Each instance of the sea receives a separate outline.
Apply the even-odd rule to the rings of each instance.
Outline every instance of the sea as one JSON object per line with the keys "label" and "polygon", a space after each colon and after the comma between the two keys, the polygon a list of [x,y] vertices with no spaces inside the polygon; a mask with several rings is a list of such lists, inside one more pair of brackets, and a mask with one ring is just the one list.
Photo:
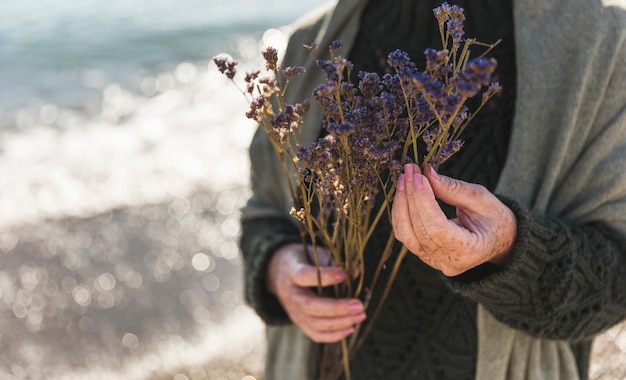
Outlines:
{"label": "sea", "polygon": [[[0,4],[0,264],[0,378],[5,379],[254,379],[262,369],[262,323],[244,303],[239,278],[242,262],[236,245],[238,208],[245,202],[249,178],[247,148],[256,126],[244,116],[248,103],[234,85],[218,72],[211,60],[215,55],[228,54],[240,63],[241,70],[261,68],[260,50],[268,46],[284,49],[292,21],[327,1],[247,0],[19,0]],[[236,364],[248,357],[255,360],[245,368]]]}
{"label": "sea", "polygon": [[[232,181],[240,181],[243,176],[227,164],[216,168],[209,163],[216,158],[224,165],[224,151],[247,145],[254,126],[242,116],[246,101],[226,79],[219,75],[210,60],[213,56],[225,53],[239,61],[242,68],[259,66],[259,51],[268,44],[280,49],[285,43],[286,26],[307,11],[323,4],[324,0],[287,1],[219,0],[22,0],[4,2],[0,7],[0,174],[0,225],[31,221],[39,218],[96,211],[116,205],[158,200],[160,196],[184,191],[185,187],[208,181],[214,186],[229,186]],[[233,171],[219,181],[210,173],[214,170]]]}

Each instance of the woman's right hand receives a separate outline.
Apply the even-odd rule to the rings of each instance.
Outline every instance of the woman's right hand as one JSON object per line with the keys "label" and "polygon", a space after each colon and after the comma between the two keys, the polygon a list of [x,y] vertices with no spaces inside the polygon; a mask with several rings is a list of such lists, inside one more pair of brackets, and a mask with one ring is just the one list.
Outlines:
{"label": "woman's right hand", "polygon": [[[303,244],[287,244],[277,249],[274,253],[268,267],[268,290],[278,298],[289,317],[309,338],[318,343],[327,343],[340,341],[354,332],[354,325],[365,320],[366,316],[363,303],[359,299],[351,298],[344,298],[340,299],[318,296],[316,290],[318,283],[317,270],[308,256],[313,256],[312,252],[304,252]],[[322,287],[338,284],[345,280],[346,274],[341,268],[330,266],[320,267]],[[319,246],[317,250],[321,262],[328,262],[328,252]]]}

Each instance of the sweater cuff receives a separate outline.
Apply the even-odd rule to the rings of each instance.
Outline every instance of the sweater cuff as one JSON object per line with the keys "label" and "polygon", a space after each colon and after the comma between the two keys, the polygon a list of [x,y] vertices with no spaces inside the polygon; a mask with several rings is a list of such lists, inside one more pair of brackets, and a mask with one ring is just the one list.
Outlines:
{"label": "sweater cuff", "polygon": [[552,222],[535,216],[516,202],[510,199],[499,196],[499,199],[509,207],[515,215],[517,220],[517,237],[511,252],[511,259],[505,266],[501,267],[488,263],[482,265],[457,277],[447,278],[448,283],[452,290],[484,305],[487,309],[496,310],[516,304],[531,302],[534,287],[536,286],[541,269],[551,258],[545,255],[545,250],[539,247],[542,241],[564,238],[554,234],[554,228],[550,228]]}
{"label": "sweater cuff", "polygon": [[242,222],[242,230],[241,247],[245,263],[245,296],[248,303],[257,313],[264,322],[271,325],[284,324],[290,323],[290,320],[276,296],[270,293],[267,288],[267,267],[274,252],[281,246],[289,243],[300,242],[300,237],[296,226],[286,220],[278,218],[271,218]]}

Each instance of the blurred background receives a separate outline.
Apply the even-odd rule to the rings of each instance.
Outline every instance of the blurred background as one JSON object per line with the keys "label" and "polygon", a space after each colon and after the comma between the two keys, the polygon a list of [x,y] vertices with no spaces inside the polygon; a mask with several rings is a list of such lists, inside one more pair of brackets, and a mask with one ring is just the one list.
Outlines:
{"label": "blurred background", "polygon": [[[268,44],[282,50],[288,23],[326,0],[229,0],[19,0],[0,4],[0,379],[254,379],[262,374],[264,347],[262,323],[243,302],[238,214],[248,194],[248,164],[246,150],[255,127],[243,115],[247,107],[244,98],[215,68],[209,60],[220,52],[233,55],[244,68],[260,68],[259,51]],[[596,345],[592,379],[625,379],[626,328],[619,326],[604,334]]]}
{"label": "blurred background", "polygon": [[262,371],[263,339],[261,322],[243,303],[241,292],[241,261],[237,244],[239,232],[238,211],[247,197],[248,163],[246,152],[254,127],[243,115],[248,106],[243,96],[216,69],[210,59],[220,53],[231,53],[244,67],[260,67],[260,49],[268,44],[282,49],[287,31],[283,26],[324,1],[248,0],[22,0],[1,2],[0,11],[0,379],[253,379]]}

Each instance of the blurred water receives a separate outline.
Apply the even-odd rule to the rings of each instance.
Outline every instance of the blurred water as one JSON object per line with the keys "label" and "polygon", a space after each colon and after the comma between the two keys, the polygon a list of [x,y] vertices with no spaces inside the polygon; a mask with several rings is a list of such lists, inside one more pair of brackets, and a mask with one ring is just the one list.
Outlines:
{"label": "blurred water", "polygon": [[266,44],[281,48],[287,23],[324,1],[180,0],[55,0],[24,0],[0,4],[0,262],[0,379],[240,379],[258,373],[262,364],[262,325],[241,298],[241,261],[238,250],[238,209],[247,197],[248,167],[245,151],[255,126],[243,117],[246,101],[209,61],[212,56],[225,51],[238,58],[244,67],[259,67],[259,49]]}
{"label": "blurred water", "polygon": [[[306,10],[322,3],[322,0],[310,0],[301,2],[237,0],[228,2],[212,0],[168,0],[160,1],[90,0],[80,1],[25,0],[13,2],[5,1],[0,7],[0,82],[4,86],[0,92],[0,108],[6,113],[25,106],[37,107],[47,103],[81,110],[87,100],[98,102],[98,97],[105,85],[115,82],[135,91],[143,77],[173,69],[179,62],[188,61],[197,63],[221,51],[234,51],[239,38],[246,36],[258,38],[265,29],[284,25]],[[7,118],[3,117],[3,125],[7,124]]]}
{"label": "blurred water", "polygon": [[[248,65],[258,63],[259,43],[268,28],[284,26],[307,10],[324,3],[319,0],[292,3],[284,0],[256,1],[174,0],[158,1],[92,0],[76,1],[24,0],[0,4],[0,171],[0,206],[5,210],[0,217],[0,226],[68,213],[73,215],[123,204],[155,201],[203,183],[224,186],[232,180],[216,181],[207,162],[224,154],[218,151],[245,146],[253,128],[242,116],[243,98],[216,72],[209,59],[220,52],[231,53]],[[284,43],[283,37],[275,31],[265,35],[272,45]],[[238,162],[229,169],[241,167]]]}

